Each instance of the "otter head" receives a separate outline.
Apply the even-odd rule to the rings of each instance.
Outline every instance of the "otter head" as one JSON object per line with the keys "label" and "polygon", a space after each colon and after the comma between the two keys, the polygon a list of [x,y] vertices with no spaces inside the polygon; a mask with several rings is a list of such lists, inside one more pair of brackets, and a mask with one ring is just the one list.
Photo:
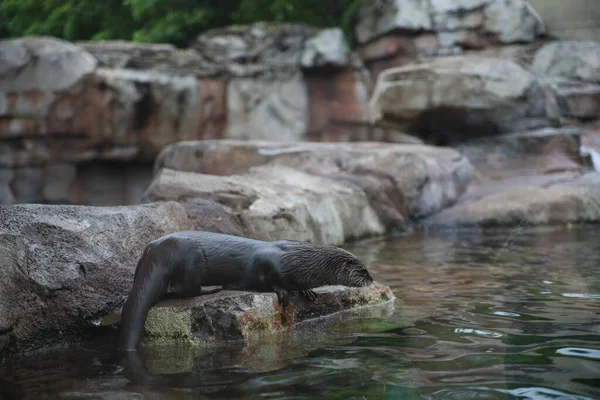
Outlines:
{"label": "otter head", "polygon": [[327,285],[342,285],[352,287],[369,286],[373,281],[364,264],[353,254],[336,246],[319,246],[304,242],[293,240],[284,240],[279,242],[279,246],[284,252],[282,256],[284,262],[280,271],[285,281],[298,283],[306,288],[314,288]]}
{"label": "otter head", "polygon": [[350,253],[338,248],[339,252],[340,250],[339,260],[337,264],[336,279],[331,283],[351,287],[358,287],[369,286],[373,281],[365,265],[356,257]]}

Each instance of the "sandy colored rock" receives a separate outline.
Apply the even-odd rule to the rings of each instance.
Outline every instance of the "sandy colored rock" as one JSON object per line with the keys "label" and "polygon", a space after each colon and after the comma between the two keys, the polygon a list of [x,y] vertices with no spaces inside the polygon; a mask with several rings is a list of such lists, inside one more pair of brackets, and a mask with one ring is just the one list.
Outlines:
{"label": "sandy colored rock", "polygon": [[145,195],[145,200],[152,201],[202,199],[218,203],[229,208],[240,218],[244,236],[265,240],[276,240],[284,238],[291,238],[325,244],[341,244],[349,239],[382,234],[384,229],[364,193],[335,182],[281,166],[255,167],[245,175],[226,177],[165,169],[158,172]]}
{"label": "sandy colored rock", "polygon": [[559,109],[551,87],[517,64],[508,60],[474,56],[453,56],[387,70],[380,75],[371,101],[373,119],[394,122],[400,129],[435,142],[450,143],[473,137],[526,130],[557,125],[560,117]]}
{"label": "sandy colored rock", "polygon": [[162,168],[216,175],[245,174],[250,168],[263,165],[286,166],[314,175],[337,181],[366,193],[383,224],[388,227],[395,227],[402,219],[430,215],[453,203],[462,194],[472,178],[473,170],[469,161],[453,149],[421,145],[408,145],[370,142],[348,143],[303,143],[283,144],[275,142],[210,141],[176,143],[165,148],[156,160],[155,170]]}
{"label": "sandy colored rock", "polygon": [[133,272],[144,247],[152,240],[169,233],[191,228],[184,208],[175,202],[127,207],[102,207],[26,205],[0,206],[0,331],[7,331],[9,336],[9,348],[13,350],[32,349],[66,339],[90,324],[100,315],[110,312],[124,300],[132,284]]}

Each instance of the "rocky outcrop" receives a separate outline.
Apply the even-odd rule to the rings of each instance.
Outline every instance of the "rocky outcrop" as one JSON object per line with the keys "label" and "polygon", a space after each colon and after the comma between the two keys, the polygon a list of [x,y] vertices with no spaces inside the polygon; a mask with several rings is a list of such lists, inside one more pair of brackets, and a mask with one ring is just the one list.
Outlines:
{"label": "rocky outcrop", "polygon": [[160,170],[145,194],[145,199],[149,201],[182,200],[192,201],[199,199],[216,203],[226,208],[225,217],[236,222],[231,227],[242,232],[242,236],[271,241],[283,238],[291,238],[324,244],[341,244],[350,239],[384,234],[385,230],[371,206],[364,192],[335,182],[281,166],[267,166],[253,168],[245,175],[225,177],[164,169]]}
{"label": "rocky outcrop", "polygon": [[[392,128],[371,126],[367,104],[370,79],[357,55],[350,51],[339,28],[318,30],[295,24],[260,24],[213,30],[200,35],[190,49],[177,49],[170,45],[117,42],[82,42],[75,44],[48,37],[0,40],[0,50],[4,56],[0,64],[0,183],[9,191],[0,199],[4,202],[53,202],[87,204],[106,204],[85,184],[83,168],[94,168],[101,163],[122,163],[126,169],[133,163],[145,163],[147,167],[165,145],[182,140],[233,138],[240,139],[265,139],[281,141],[350,141],[370,139],[404,141],[405,137]],[[131,184],[122,177],[127,174],[112,175],[112,192],[122,192],[121,188]],[[140,200],[123,193],[112,204],[136,203]],[[58,182],[55,165],[60,165],[62,182]],[[46,187],[62,187],[48,191]]]}
{"label": "rocky outcrop", "polygon": [[395,123],[402,129],[431,141],[446,144],[474,137],[526,130],[558,124],[560,114],[552,87],[537,79],[535,75],[518,65],[505,59],[470,56],[453,56],[433,59],[429,61],[386,70],[379,77],[375,93],[372,98],[373,115],[376,120],[383,120]]}
{"label": "rocky outcrop", "polygon": [[0,207],[0,351],[13,349],[24,350],[67,339],[120,305],[130,289],[134,270],[143,249],[149,241],[175,231],[190,229],[191,224],[183,207],[173,202],[124,207],[107,207],[20,205]]}
{"label": "rocky outcrop", "polygon": [[458,146],[457,149],[471,161],[478,172],[499,181],[504,178],[517,176],[526,177],[532,174],[545,175],[570,171],[581,172],[585,163],[580,154],[584,130],[578,127],[556,129],[550,128],[538,130],[504,134],[471,140]]}
{"label": "rocky outcrop", "polygon": [[[550,225],[557,224],[582,223],[600,223],[600,181],[592,184],[559,184],[548,187],[540,186],[530,186],[511,188],[507,188],[503,191],[491,194],[473,202],[466,203],[445,210],[426,221],[427,226],[466,226],[475,225],[483,227],[488,226]],[[596,173],[592,173],[597,180]]]}
{"label": "rocky outcrop", "polygon": [[[235,341],[251,341],[263,337],[272,336],[285,331],[302,329],[302,325],[315,318],[363,307],[373,308],[372,314],[396,298],[389,287],[376,282],[369,286],[362,288],[349,288],[341,286],[326,286],[315,290],[317,297],[315,301],[309,301],[292,295],[289,307],[285,310],[278,304],[276,295],[272,293],[260,293],[225,291],[194,298],[177,300],[165,300],[150,310],[145,326],[145,331],[141,346],[167,342],[182,341],[203,345]],[[104,323],[117,323],[118,315],[108,317]],[[370,308],[361,313],[368,316]]]}
{"label": "rocky outcrop", "polygon": [[552,77],[565,78],[567,79],[600,84],[600,42],[568,41],[559,41],[549,43],[542,47],[536,54],[532,64],[532,70],[537,73]]}
{"label": "rocky outcrop", "polygon": [[359,46],[359,54],[376,77],[383,69],[404,65],[424,56],[446,54],[454,54],[471,49],[481,49],[489,46],[531,42],[543,35],[545,31],[544,24],[537,14],[525,0],[440,0],[430,1],[377,0],[362,3],[357,16],[357,21],[354,30]]}
{"label": "rocky outcrop", "polygon": [[[367,142],[350,144],[303,143],[283,144],[275,142],[201,141],[176,143],[165,148],[157,158],[155,168],[157,175],[146,195],[150,200],[165,199],[178,200],[198,197],[224,205],[253,215],[274,192],[261,182],[271,186],[276,182],[284,185],[277,191],[279,196],[261,217],[264,221],[255,220],[253,224],[259,226],[272,226],[274,216],[289,208],[290,219],[278,221],[290,231],[319,239],[323,237],[352,238],[356,233],[377,234],[381,225],[365,222],[371,219],[363,205],[367,199],[385,230],[405,229],[405,219],[418,219],[432,214],[455,202],[468,186],[473,174],[471,163],[454,150],[420,145],[393,145]],[[306,197],[315,199],[309,209],[311,215],[304,234],[298,231],[294,217],[301,209],[295,205],[306,201]],[[173,176],[179,189],[163,184],[167,176]],[[196,174],[186,175],[161,171],[162,168]],[[218,193],[230,193],[215,197],[210,194],[218,184]],[[348,228],[349,221],[361,221],[353,229]],[[326,234],[317,232],[337,232],[343,226],[344,233]],[[335,221],[339,213],[344,224]],[[253,235],[249,226],[243,231]],[[262,231],[282,229],[273,227]],[[220,179],[212,176],[229,176]],[[192,179],[198,183],[191,186]]]}
{"label": "rocky outcrop", "polygon": [[600,42],[569,41],[552,42],[545,45],[536,53],[531,66],[532,71],[545,77],[554,84],[555,89],[561,108],[562,115],[568,118],[583,120],[597,119],[600,115]]}
{"label": "rocky outcrop", "polygon": [[594,167],[594,160],[581,151],[583,143],[592,149],[593,144],[585,140],[586,130],[580,127],[550,129],[501,135],[470,141],[460,146],[460,150],[472,161],[477,172],[477,177],[456,204],[427,219],[423,222],[427,227],[455,228],[465,226],[488,227],[493,226],[555,225],[559,224],[600,223],[600,176]]}

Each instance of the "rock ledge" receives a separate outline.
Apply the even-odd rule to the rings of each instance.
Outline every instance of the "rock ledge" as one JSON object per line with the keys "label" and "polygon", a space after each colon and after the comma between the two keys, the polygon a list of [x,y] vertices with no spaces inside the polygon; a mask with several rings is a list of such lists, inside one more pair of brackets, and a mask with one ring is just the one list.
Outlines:
{"label": "rock ledge", "polygon": [[[396,299],[390,288],[375,281],[370,287],[358,288],[350,288],[342,286],[326,286],[316,289],[317,299],[313,302],[294,296],[290,297],[290,307],[285,311],[279,306],[275,293],[261,293],[237,291],[225,291],[192,298],[164,300],[149,311],[141,346],[181,341],[203,345],[234,341],[249,340],[293,330],[302,329],[302,324],[316,318],[329,317],[336,313],[364,308],[368,314],[376,314],[380,307]],[[111,324],[117,316],[113,315],[104,319],[104,324]]]}

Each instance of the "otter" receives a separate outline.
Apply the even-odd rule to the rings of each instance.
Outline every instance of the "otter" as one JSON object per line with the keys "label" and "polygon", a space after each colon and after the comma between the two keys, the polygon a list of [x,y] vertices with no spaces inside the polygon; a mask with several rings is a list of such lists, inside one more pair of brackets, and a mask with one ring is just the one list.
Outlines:
{"label": "otter", "polygon": [[[122,310],[118,350],[135,350],[141,337],[149,309],[166,296],[193,297],[223,289],[276,293],[280,305],[285,308],[288,304],[291,291],[312,301],[317,297],[312,289],[327,285],[342,285],[352,287],[368,286],[374,281],[363,263],[351,253],[335,246],[320,246],[300,241],[287,239],[270,242],[223,234],[200,231],[183,231],[166,235],[149,243],[144,250],[135,270],[133,286]],[[205,286],[219,286],[218,290],[206,291]]]}

